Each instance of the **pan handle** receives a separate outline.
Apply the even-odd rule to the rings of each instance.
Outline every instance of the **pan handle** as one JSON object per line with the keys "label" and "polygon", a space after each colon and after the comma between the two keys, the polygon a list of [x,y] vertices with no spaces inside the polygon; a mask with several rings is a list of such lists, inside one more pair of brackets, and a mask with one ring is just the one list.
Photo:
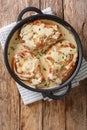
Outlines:
{"label": "pan handle", "polygon": [[[66,91],[65,89],[64,92],[63,93],[56,95],[51,92],[46,92],[42,93],[44,97],[49,97],[51,99],[55,100],[63,98],[65,96],[70,92],[71,88],[71,82],[70,84],[66,86],[66,89],[65,87]],[[63,90],[59,89],[60,90],[56,92],[58,93],[59,91],[59,94],[62,90],[63,92]]]}
{"label": "pan handle", "polygon": [[43,14],[41,10],[35,7],[28,7],[24,9],[19,13],[17,20],[18,21],[22,20],[22,16],[27,12],[29,11],[33,11],[40,14]]}

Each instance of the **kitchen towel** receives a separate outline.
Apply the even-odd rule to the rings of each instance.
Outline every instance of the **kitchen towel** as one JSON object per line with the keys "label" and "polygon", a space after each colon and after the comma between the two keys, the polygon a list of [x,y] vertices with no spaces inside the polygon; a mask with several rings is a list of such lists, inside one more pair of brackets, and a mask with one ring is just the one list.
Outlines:
{"label": "kitchen towel", "polygon": [[[17,83],[16,84],[22,99],[25,105],[38,101],[42,99],[47,100],[51,101],[50,100],[52,99],[46,98],[48,97],[44,98],[41,93],[31,91],[23,87]],[[72,88],[79,85],[79,81],[85,79],[87,76],[87,63],[83,57],[83,60],[81,66],[81,67],[78,73],[74,79],[71,84]],[[7,37],[9,33],[15,25],[17,23],[15,22],[11,24],[4,27],[0,29],[0,42],[2,46],[3,50],[4,48],[5,42]],[[53,14],[51,8],[49,7],[45,9],[44,8],[43,13],[48,14]],[[60,94],[60,93],[65,91],[65,89],[64,89],[60,92],[56,93],[56,95]]]}

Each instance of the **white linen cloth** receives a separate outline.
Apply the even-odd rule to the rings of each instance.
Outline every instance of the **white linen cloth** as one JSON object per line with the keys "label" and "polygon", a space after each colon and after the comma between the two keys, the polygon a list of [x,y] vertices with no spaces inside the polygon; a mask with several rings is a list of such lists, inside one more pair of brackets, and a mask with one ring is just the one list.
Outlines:
{"label": "white linen cloth", "polygon": [[[46,98],[48,97],[44,98],[41,93],[31,91],[23,87],[17,83],[16,84],[22,99],[25,105],[28,104],[41,100],[42,99],[51,101],[50,100],[52,99]],[[72,88],[79,85],[79,81],[85,79],[87,76],[87,63],[84,58],[83,59],[80,70],[79,71],[75,78],[73,80],[71,84]],[[5,42],[7,37],[9,33],[16,24],[16,22],[13,23],[4,27],[0,29],[0,42],[2,46],[3,50],[4,48]],[[49,7],[45,9],[44,8],[43,13],[48,14],[52,14],[52,11],[50,7]],[[65,91],[63,88],[62,92],[60,92],[61,93]],[[59,92],[57,93],[56,94],[56,95],[59,94]]]}

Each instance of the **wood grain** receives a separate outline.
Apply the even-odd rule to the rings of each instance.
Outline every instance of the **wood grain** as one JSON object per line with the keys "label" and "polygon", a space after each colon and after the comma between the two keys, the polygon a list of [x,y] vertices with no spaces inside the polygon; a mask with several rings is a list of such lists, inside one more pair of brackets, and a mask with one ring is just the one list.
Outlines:
{"label": "wood grain", "polygon": [[[67,96],[66,101],[66,130],[71,130],[69,129],[76,130],[86,130],[87,128],[87,114],[86,116],[87,110],[87,79],[84,79],[86,80],[80,82],[80,86],[73,89],[69,96]],[[67,21],[75,28],[81,39],[83,47],[84,56],[87,60],[87,30],[86,32],[87,28],[87,1],[83,0],[75,0],[67,1],[69,0],[64,0],[64,17],[66,21]]]}

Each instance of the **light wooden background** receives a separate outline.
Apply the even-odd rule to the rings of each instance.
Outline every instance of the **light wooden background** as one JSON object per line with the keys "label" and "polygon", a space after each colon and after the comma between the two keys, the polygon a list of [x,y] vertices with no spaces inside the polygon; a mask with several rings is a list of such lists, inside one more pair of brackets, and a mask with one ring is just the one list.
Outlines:
{"label": "light wooden background", "polygon": [[[80,86],[73,88],[69,95],[64,98],[64,99],[56,101],[49,102],[47,101],[41,101],[25,106],[22,101],[14,81],[10,76],[7,71],[4,64],[3,57],[3,52],[1,46],[0,47],[0,130],[87,130],[87,79],[84,80],[80,82]],[[56,15],[64,19],[70,23],[76,30],[81,38],[84,52],[84,56],[87,61],[87,0],[0,0],[0,27],[2,27],[15,21],[16,21],[18,13],[24,8],[28,6],[34,6],[43,9],[49,6],[53,9],[52,10],[56,13]]]}

